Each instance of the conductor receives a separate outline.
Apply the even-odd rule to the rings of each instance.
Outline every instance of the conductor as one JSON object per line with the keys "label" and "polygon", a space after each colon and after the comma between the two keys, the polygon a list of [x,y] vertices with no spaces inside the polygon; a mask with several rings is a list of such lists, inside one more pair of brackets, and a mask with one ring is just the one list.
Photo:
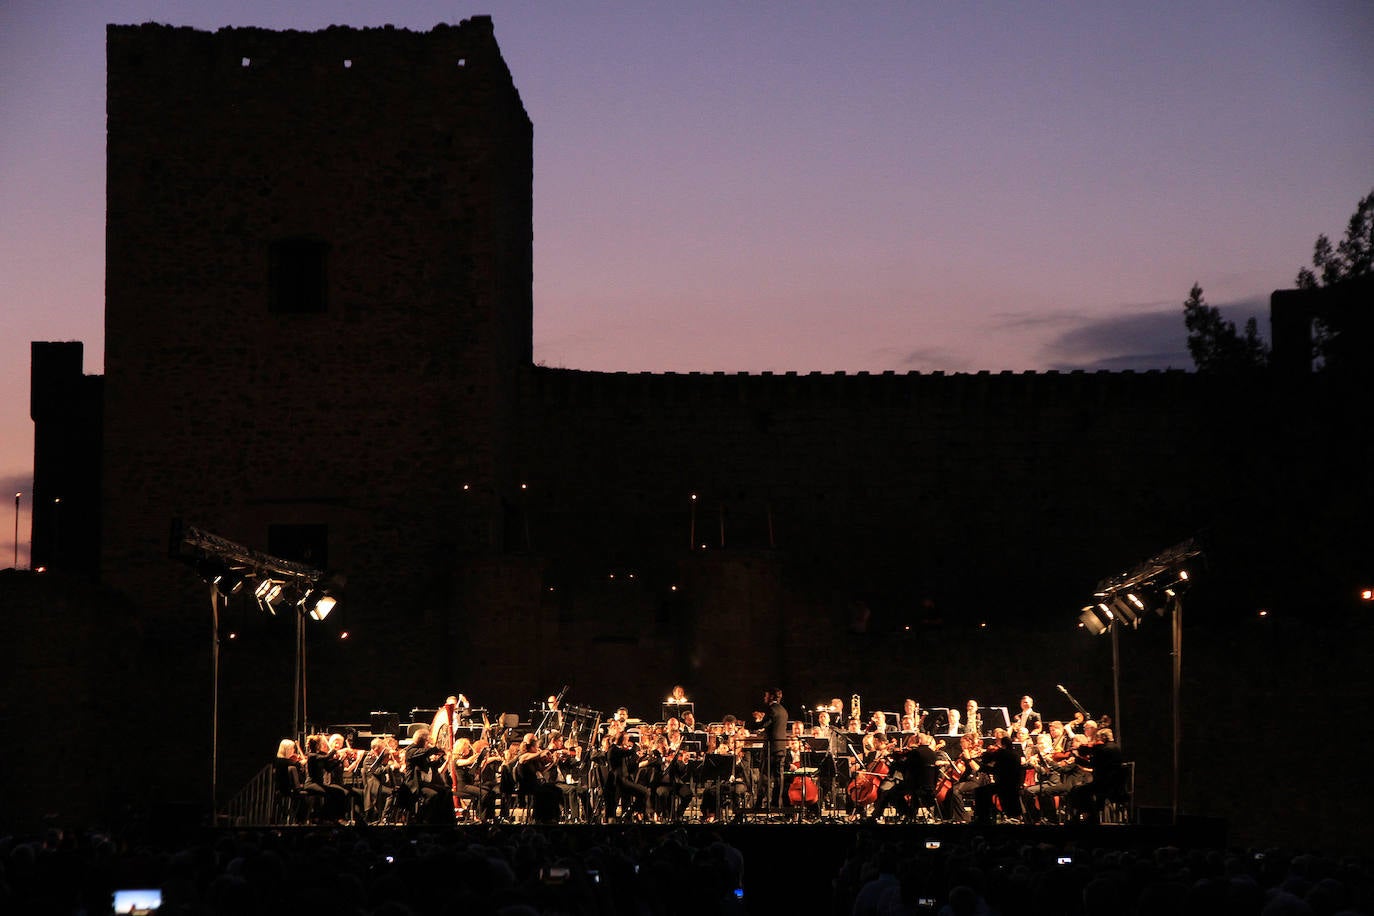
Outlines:
{"label": "conductor", "polygon": [[768,799],[767,806],[781,809],[783,802],[784,775],[788,749],[788,710],[782,705],[783,693],[781,689],[776,687],[765,691],[763,697],[766,710],[760,726],[760,734],[766,738],[766,759],[764,765],[764,784],[760,799]]}

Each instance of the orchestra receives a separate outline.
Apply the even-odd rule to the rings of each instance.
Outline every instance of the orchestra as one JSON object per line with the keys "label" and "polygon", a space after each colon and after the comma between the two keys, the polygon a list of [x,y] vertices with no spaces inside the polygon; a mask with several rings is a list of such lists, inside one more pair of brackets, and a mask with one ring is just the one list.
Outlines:
{"label": "orchestra", "polygon": [[[530,723],[503,712],[495,722],[456,691],[433,715],[408,726],[405,734],[372,734],[366,751],[355,749],[351,729],[280,741],[273,767],[282,818],[321,824],[582,823],[840,819],[935,823],[993,822],[1058,824],[1075,817],[1096,822],[1104,802],[1125,793],[1121,755],[1110,734],[1080,710],[1072,720],[1043,721],[1030,695],[1022,696],[1014,718],[1003,707],[981,708],[975,699],[958,708],[925,709],[911,697],[890,710],[875,708],[863,719],[861,697],[854,695],[847,711],[839,697],[820,702],[790,721],[778,687],[764,691],[762,707],[743,720],[731,715],[700,721],[682,685],[668,693],[661,723],[633,718],[623,705],[606,717],[600,711],[562,704],[562,692],[532,709]],[[1105,771],[1094,787],[1093,760]]]}

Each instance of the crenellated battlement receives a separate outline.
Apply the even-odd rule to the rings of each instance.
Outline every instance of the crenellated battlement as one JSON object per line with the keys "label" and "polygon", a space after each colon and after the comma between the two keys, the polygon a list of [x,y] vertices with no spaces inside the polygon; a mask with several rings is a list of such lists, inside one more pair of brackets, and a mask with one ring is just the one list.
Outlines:
{"label": "crenellated battlement", "polygon": [[210,81],[222,91],[248,91],[265,86],[289,83],[295,91],[342,93],[375,91],[375,80],[399,80],[413,92],[429,92],[441,84],[457,89],[499,84],[515,92],[513,80],[500,54],[489,16],[475,16],[456,25],[440,24],[426,33],[396,27],[356,28],[335,25],[320,31],[275,31],[259,28],[226,27],[213,32],[153,23],[107,26],[107,49],[112,93],[129,82],[173,79],[203,92]]}
{"label": "crenellated battlement", "polygon": [[530,396],[537,402],[562,405],[633,404],[647,407],[689,403],[714,404],[869,406],[915,406],[935,402],[964,407],[1047,403],[1061,408],[1075,402],[1095,405],[1146,398],[1164,403],[1199,390],[1199,376],[1179,370],[1124,371],[982,371],[970,373],[917,372],[791,372],[732,373],[718,372],[660,373],[604,372],[536,367],[530,376]]}

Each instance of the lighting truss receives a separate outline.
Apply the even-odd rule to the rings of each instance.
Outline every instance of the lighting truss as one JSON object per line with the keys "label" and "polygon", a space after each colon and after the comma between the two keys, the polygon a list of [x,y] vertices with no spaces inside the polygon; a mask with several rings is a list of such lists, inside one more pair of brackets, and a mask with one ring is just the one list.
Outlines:
{"label": "lighting truss", "polygon": [[[290,603],[299,604],[313,619],[323,620],[333,606],[335,597],[327,593],[324,582],[327,573],[312,566],[284,559],[250,548],[201,528],[186,524],[178,519],[173,521],[170,542],[170,553],[172,558],[189,564],[226,596],[242,588],[244,583],[250,583],[259,606],[274,615],[278,606]],[[304,607],[307,598],[314,597],[317,606]],[[328,603],[322,610],[318,605],[322,602]]]}
{"label": "lighting truss", "polygon": [[1165,550],[1127,571],[1104,579],[1097,584],[1094,594],[1098,601],[1110,603],[1118,594],[1125,597],[1132,593],[1168,586],[1176,586],[1181,580],[1186,582],[1189,577],[1186,571],[1186,564],[1202,556],[1203,552],[1196,540],[1190,538]]}

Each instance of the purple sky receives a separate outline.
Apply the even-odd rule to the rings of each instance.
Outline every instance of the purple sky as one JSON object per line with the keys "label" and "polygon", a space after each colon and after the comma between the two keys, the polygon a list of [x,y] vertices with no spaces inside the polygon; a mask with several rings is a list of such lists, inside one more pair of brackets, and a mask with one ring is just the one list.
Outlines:
{"label": "purple sky", "polygon": [[[28,416],[29,340],[84,340],[88,373],[103,366],[104,23],[154,21],[205,28],[238,25],[307,29],[388,24],[417,29],[488,12],[535,129],[535,358],[546,365],[609,370],[935,370],[1189,367],[1179,308],[1194,280],[1235,318],[1264,313],[1269,291],[1289,285],[1319,232],[1338,236],[1360,197],[1373,189],[1374,3],[1351,2],[1070,4],[629,2],[202,2],[3,0],[0,20],[0,494],[29,489],[33,428]],[[11,562],[12,508],[0,517],[0,567]],[[29,523],[21,516],[21,566]]]}

